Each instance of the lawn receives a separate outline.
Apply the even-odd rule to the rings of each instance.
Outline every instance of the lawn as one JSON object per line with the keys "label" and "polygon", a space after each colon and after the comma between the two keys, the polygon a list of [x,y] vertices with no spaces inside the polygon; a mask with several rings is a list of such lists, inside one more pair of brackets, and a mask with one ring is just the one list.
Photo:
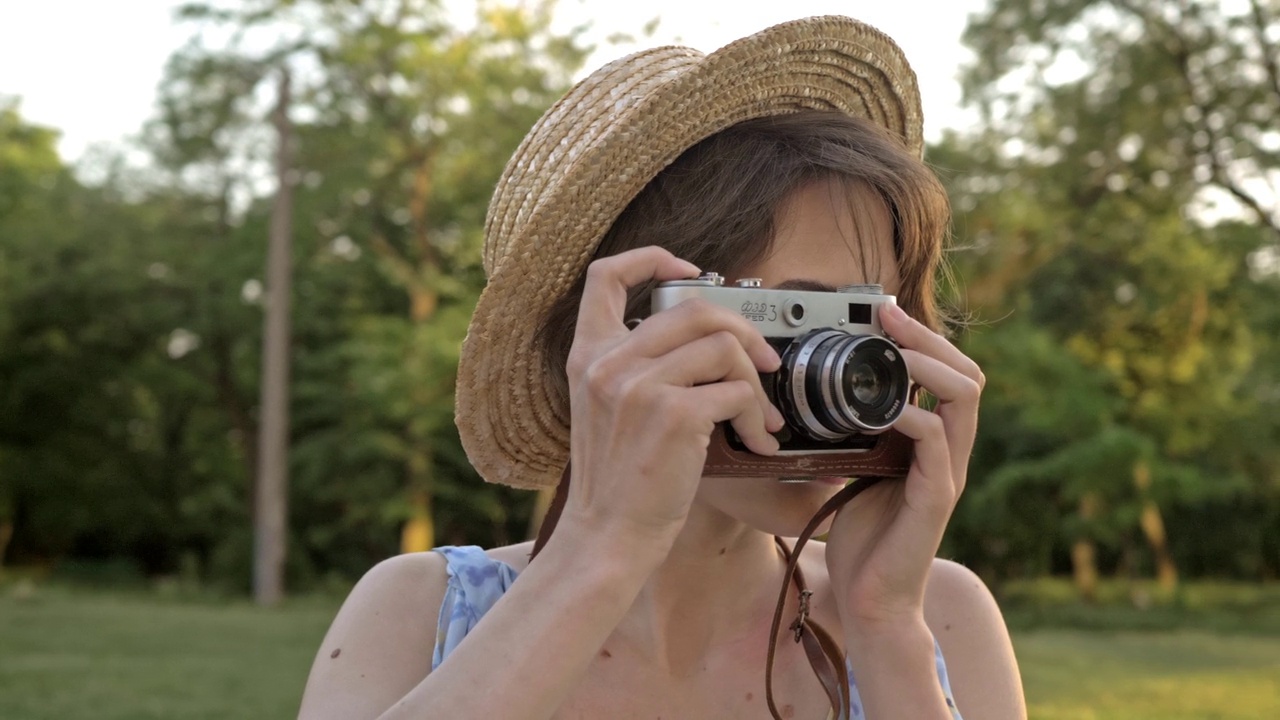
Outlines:
{"label": "lawn", "polygon": [[[266,718],[293,718],[311,657],[336,607],[332,600],[297,601],[277,610],[261,610],[244,603],[183,602],[146,595],[98,595],[42,589],[26,597],[0,593],[0,718],[15,720]],[[1101,632],[1078,630],[1026,629],[1014,634],[1033,720],[1135,720],[1280,719],[1280,638],[1214,634],[1202,631]]]}
{"label": "lawn", "polygon": [[331,602],[305,602],[266,612],[246,603],[179,602],[138,595],[89,596],[79,593],[42,592],[22,601],[0,596],[0,718],[7,720],[106,720],[264,718],[293,718],[312,657],[337,606]]}
{"label": "lawn", "polygon": [[1214,635],[1200,631],[1174,632],[1104,632],[1045,629],[1015,633],[1015,646],[1022,671],[1031,720],[1280,720],[1280,638],[1273,636]]}

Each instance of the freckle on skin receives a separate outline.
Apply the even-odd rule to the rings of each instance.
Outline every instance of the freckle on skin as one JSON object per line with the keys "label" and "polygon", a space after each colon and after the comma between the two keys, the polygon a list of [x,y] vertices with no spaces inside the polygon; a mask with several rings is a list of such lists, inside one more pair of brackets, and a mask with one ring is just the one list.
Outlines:
{"label": "freckle on skin", "polygon": [[338,648],[337,648],[330,655],[331,659],[336,659],[339,655],[342,649]]}
{"label": "freckle on skin", "polygon": [[948,631],[951,630],[951,624],[946,624],[944,627],[944,631]]}
{"label": "freckle on skin", "polygon": [[793,705],[785,705],[782,709],[781,714],[783,718],[790,718],[794,717],[795,711]]}
{"label": "freckle on skin", "polygon": [[745,698],[748,702],[753,700],[753,693],[749,692],[747,692]]}
{"label": "freckle on skin", "polygon": [[727,554],[726,553],[727,548],[721,548],[719,552],[720,556],[721,555]]}
{"label": "freckle on skin", "polygon": [[600,652],[600,656],[606,658],[611,658],[612,656],[611,652],[604,648],[602,648]]}

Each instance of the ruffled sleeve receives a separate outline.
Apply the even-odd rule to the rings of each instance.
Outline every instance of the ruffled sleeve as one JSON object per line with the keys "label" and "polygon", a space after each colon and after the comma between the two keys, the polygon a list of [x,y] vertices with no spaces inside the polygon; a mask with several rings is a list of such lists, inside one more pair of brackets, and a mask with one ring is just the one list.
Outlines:
{"label": "ruffled sleeve", "polygon": [[514,569],[502,562],[488,557],[482,548],[475,546],[445,546],[433,550],[445,558],[448,577],[445,596],[440,608],[435,647],[433,651],[432,669],[436,668],[448,656],[509,588],[516,576]]}

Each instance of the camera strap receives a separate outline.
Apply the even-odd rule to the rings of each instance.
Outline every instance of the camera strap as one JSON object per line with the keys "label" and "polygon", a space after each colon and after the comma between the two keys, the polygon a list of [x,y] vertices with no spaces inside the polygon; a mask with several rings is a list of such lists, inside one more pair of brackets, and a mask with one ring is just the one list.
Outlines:
{"label": "camera strap", "polygon": [[839,720],[849,720],[851,698],[848,673],[845,662],[845,655],[833,637],[809,616],[809,599],[812,594],[807,588],[799,566],[802,549],[822,523],[861,492],[886,478],[881,476],[858,478],[843,488],[820,508],[798,537],[794,548],[789,549],[781,538],[774,538],[787,563],[787,569],[779,595],[771,627],[766,662],[766,700],[774,720],[782,720],[773,695],[772,678],[778,640],[789,587],[794,583],[799,593],[799,606],[796,619],[789,626],[795,642],[803,644],[810,665],[827,695],[832,707],[833,717]]}
{"label": "camera strap", "polygon": [[566,465],[552,499],[540,524],[530,555],[530,560],[537,556],[549,539],[561,515],[567,500],[571,471],[570,465]]}

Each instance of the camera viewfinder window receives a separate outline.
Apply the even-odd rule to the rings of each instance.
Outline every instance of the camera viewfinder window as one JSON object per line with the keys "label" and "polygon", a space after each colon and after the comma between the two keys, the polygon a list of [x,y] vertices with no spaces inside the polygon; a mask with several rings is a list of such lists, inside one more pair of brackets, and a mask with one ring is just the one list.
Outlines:
{"label": "camera viewfinder window", "polygon": [[869,324],[872,322],[872,305],[863,303],[848,303],[848,318],[850,323]]}

